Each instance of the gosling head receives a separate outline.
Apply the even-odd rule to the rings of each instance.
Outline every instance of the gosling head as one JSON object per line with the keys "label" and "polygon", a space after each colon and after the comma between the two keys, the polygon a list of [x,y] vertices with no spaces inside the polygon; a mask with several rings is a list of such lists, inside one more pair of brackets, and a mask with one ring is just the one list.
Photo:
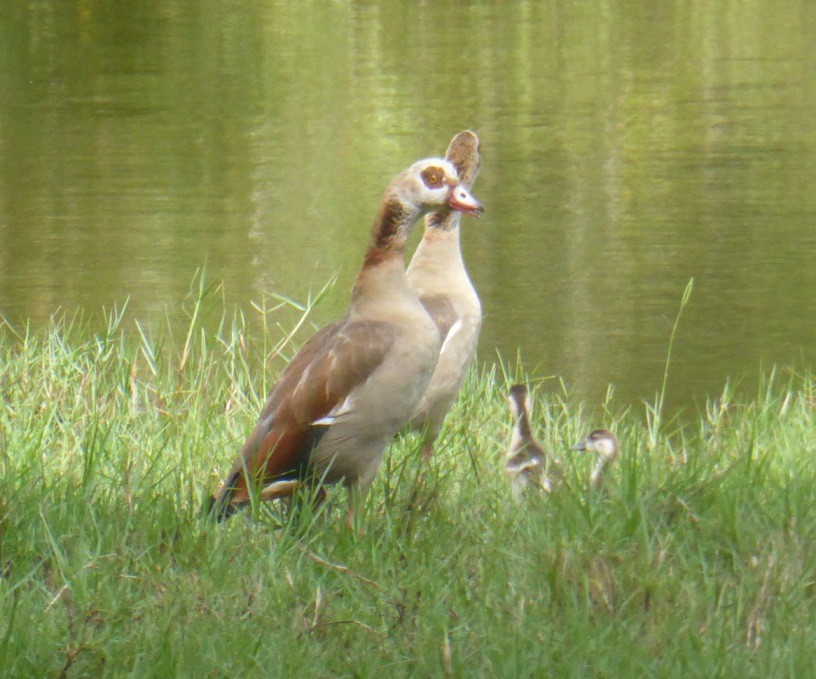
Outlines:
{"label": "gosling head", "polygon": [[571,446],[571,450],[581,450],[594,452],[600,455],[590,475],[589,486],[595,488],[600,488],[603,483],[608,471],[618,454],[618,446],[616,437],[609,430],[597,429],[591,432],[581,441]]}
{"label": "gosling head", "polygon": [[617,439],[611,431],[604,429],[596,429],[591,432],[582,440],[572,446],[570,450],[595,452],[600,455],[602,459],[609,461],[613,460],[618,454],[618,446]]}

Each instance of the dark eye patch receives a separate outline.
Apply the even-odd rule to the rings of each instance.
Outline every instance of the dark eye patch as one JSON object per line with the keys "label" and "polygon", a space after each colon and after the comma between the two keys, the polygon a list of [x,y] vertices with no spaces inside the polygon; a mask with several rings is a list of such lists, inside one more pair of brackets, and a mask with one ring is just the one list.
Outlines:
{"label": "dark eye patch", "polygon": [[432,166],[425,169],[421,172],[421,176],[424,183],[430,188],[438,188],[444,185],[445,174],[442,168],[436,166]]}

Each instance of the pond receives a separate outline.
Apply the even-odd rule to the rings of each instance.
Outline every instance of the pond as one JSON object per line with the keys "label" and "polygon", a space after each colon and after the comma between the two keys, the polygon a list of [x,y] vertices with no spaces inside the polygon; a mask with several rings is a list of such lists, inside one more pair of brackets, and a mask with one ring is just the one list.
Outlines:
{"label": "pond", "polygon": [[337,274],[337,282],[314,316],[320,324],[343,312],[386,181],[420,157],[442,154],[453,133],[474,128],[482,140],[483,167],[473,191],[487,207],[482,220],[465,219],[463,253],[485,310],[479,360],[520,359],[536,376],[561,378],[575,397],[596,405],[613,384],[617,403],[638,408],[660,388],[672,328],[686,284],[694,278],[692,295],[679,323],[669,379],[669,404],[692,413],[730,379],[749,391],[772,365],[798,370],[816,359],[816,72],[816,5],[807,0],[680,2],[495,3],[491,2],[231,2],[223,3],[6,0],[0,10],[0,312],[12,326],[42,326],[56,310],[97,312],[129,300],[129,317],[157,327],[180,305],[198,269],[222,282],[229,305],[250,311],[252,301],[277,292],[301,301]]}

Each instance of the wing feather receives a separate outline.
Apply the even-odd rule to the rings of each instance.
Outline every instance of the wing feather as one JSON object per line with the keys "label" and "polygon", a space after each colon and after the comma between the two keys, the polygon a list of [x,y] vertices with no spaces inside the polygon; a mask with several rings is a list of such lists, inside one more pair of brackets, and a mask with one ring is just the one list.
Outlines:
{"label": "wing feather", "polygon": [[440,294],[438,295],[427,295],[420,298],[420,301],[435,324],[436,325],[443,343],[445,342],[451,329],[460,319],[459,315],[454,305],[449,296]]}
{"label": "wing feather", "polygon": [[248,438],[215,500],[221,506],[246,502],[249,497],[247,478],[256,479],[266,485],[274,481],[294,479],[304,476],[310,452],[330,424],[317,424],[336,409],[342,410],[353,390],[367,380],[383,362],[395,340],[395,330],[390,324],[382,322],[348,322],[342,319],[319,330],[291,361],[278,380],[267,400],[258,422]]}

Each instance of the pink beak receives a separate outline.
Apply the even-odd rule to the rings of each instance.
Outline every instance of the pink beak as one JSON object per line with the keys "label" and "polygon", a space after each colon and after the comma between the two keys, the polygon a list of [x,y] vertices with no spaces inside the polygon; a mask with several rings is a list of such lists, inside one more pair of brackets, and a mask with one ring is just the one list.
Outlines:
{"label": "pink beak", "polygon": [[478,217],[483,213],[484,209],[478,200],[477,200],[469,193],[465,187],[460,184],[451,188],[447,200],[447,205],[453,210],[473,215]]}

